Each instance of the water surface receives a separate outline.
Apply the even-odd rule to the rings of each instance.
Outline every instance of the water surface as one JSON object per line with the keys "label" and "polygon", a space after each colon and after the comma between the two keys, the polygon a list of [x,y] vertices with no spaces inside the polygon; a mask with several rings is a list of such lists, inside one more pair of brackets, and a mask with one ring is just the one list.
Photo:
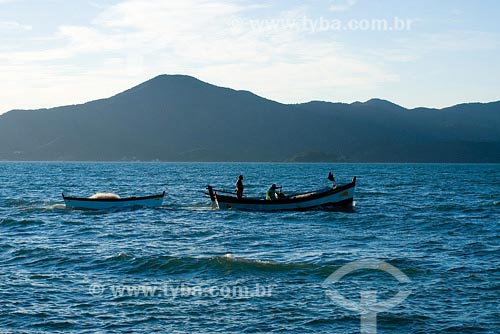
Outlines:
{"label": "water surface", "polygon": [[[334,288],[353,301],[359,301],[361,290],[376,290],[378,300],[390,298],[401,289],[409,289],[413,293],[394,309],[378,314],[378,333],[497,333],[500,326],[498,303],[500,275],[499,265],[500,165],[394,164],[256,164],[217,163],[0,163],[0,332],[23,333],[57,332],[92,333],[98,332],[179,333],[202,332],[209,333],[260,332],[313,333],[359,333],[360,315],[344,308],[328,297],[322,284],[328,276],[344,265],[360,259],[377,258],[394,265],[411,279],[411,283],[401,284],[387,273],[371,270],[358,270],[344,277]],[[271,183],[283,184],[285,191],[311,190],[329,185],[326,176],[331,169],[339,182],[348,182],[354,174],[358,176],[354,212],[255,212],[213,211],[203,192],[207,183],[232,191],[238,174],[244,174],[247,194],[263,194]],[[73,211],[64,209],[61,193],[77,196],[88,196],[98,191],[115,192],[123,196],[158,194],[164,190],[168,191],[162,208],[106,212]],[[152,295],[120,293],[117,289],[124,287],[145,286],[160,289]],[[236,287],[249,290],[248,296],[234,296],[227,292]],[[184,295],[172,293],[182,288]]]}

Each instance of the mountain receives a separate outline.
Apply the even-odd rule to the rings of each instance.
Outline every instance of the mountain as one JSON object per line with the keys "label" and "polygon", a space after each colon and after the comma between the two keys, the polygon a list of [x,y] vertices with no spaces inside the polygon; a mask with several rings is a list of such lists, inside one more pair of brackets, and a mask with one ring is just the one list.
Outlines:
{"label": "mountain", "polygon": [[0,160],[62,160],[119,161],[124,160],[159,161],[335,161],[358,162],[500,162],[500,102],[464,104],[442,109],[415,108],[410,110],[384,100],[377,99],[349,104],[314,101],[302,104],[286,105],[260,97],[247,91],[240,91],[214,86],[191,77],[179,75],[161,75],[112,97],[83,104],[36,110],[13,110],[0,116]]}

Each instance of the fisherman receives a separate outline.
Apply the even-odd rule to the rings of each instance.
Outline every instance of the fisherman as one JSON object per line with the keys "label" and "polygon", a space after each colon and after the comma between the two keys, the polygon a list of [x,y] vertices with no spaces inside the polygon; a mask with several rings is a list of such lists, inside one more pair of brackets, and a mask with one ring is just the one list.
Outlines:
{"label": "fisherman", "polygon": [[332,182],[332,188],[335,188],[336,187],[335,180],[333,173],[330,171],[328,175],[328,180]]}
{"label": "fisherman", "polygon": [[236,193],[238,199],[241,199],[243,195],[244,188],[243,181],[243,175],[239,175],[237,181],[235,185],[235,189]]}
{"label": "fisherman", "polygon": [[274,200],[278,199],[278,194],[276,192],[277,187],[276,184],[272,184],[271,186],[266,193],[266,200]]}

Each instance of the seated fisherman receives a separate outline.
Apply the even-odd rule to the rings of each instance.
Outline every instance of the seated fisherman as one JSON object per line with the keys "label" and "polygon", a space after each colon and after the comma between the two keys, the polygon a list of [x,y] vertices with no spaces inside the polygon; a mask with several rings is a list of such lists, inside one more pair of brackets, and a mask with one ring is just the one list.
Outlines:
{"label": "seated fisherman", "polygon": [[266,200],[274,200],[278,199],[278,194],[276,192],[277,187],[276,184],[272,184],[271,186],[266,193]]}

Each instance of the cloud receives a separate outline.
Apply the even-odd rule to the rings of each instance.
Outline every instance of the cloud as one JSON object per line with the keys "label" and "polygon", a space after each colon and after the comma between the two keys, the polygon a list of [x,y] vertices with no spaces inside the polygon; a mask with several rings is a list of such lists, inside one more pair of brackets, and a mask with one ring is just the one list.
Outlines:
{"label": "cloud", "polygon": [[[399,81],[399,77],[389,72],[381,65],[368,62],[353,54],[335,39],[335,34],[314,34],[292,29],[273,29],[269,31],[248,28],[236,29],[232,23],[254,17],[264,4],[247,1],[195,0],[151,1],[128,0],[105,8],[87,25],[62,25],[39,47],[31,47],[25,50],[0,52],[2,69],[23,68],[23,75],[15,75],[12,71],[0,72],[0,81],[9,82],[21,92],[32,96],[31,103],[41,107],[86,101],[111,95],[140,82],[162,73],[185,73],[218,85],[250,90],[266,97],[284,102],[300,102],[314,99],[339,98],[331,93],[350,90],[361,91],[389,82]],[[266,7],[266,13],[273,9],[275,19],[303,18],[307,13],[305,7],[283,11]],[[70,86],[72,94],[59,94]],[[11,101],[24,101],[19,94],[19,98]],[[0,112],[5,110],[0,104]]]}
{"label": "cloud", "polygon": [[25,31],[27,31],[32,30],[32,26],[28,25],[24,25],[19,23],[20,22],[12,21],[0,21],[0,31],[4,30]]}
{"label": "cloud", "polygon": [[198,75],[203,78],[212,78],[212,82],[221,85],[241,89],[249,90],[264,97],[271,98],[284,103],[298,103],[313,100],[335,100],[347,90],[355,88],[361,95],[362,91],[370,90],[372,86],[383,83],[400,81],[397,75],[387,73],[378,66],[370,65],[357,60],[331,59],[331,57],[322,56],[317,59],[297,63],[285,61],[256,67],[251,64],[229,64],[207,67],[197,71]]}
{"label": "cloud", "polygon": [[[317,75],[325,72],[316,70],[322,64],[328,64],[333,68],[349,68],[353,69],[357,66],[365,70],[367,65],[346,51],[342,51],[342,47],[329,36],[316,38],[302,32],[288,29],[277,29],[263,32],[246,26],[241,29],[235,29],[234,22],[248,21],[249,13],[262,5],[243,1],[231,3],[211,0],[159,1],[150,1],[130,0],[111,7],[99,15],[93,22],[99,26],[110,29],[116,29],[127,36],[124,47],[143,50],[143,54],[146,58],[154,53],[164,59],[183,67],[189,64],[194,68],[203,69],[203,73],[214,73],[210,68],[234,69],[240,64],[248,71],[247,75],[258,72],[262,68],[272,68],[274,64],[281,66],[290,64],[289,71],[296,65],[301,65],[306,70]],[[305,15],[304,8],[275,13],[276,20],[302,19]],[[353,1],[349,0],[347,4],[354,5]],[[94,36],[90,40],[100,40]],[[384,72],[380,69],[372,73]],[[239,75],[245,75],[239,71]],[[386,76],[382,75],[384,81]]]}
{"label": "cloud", "polygon": [[356,5],[357,1],[358,0],[334,0],[330,6],[329,9],[331,11],[337,12],[350,10],[352,7]]}
{"label": "cloud", "polygon": [[394,44],[395,48],[391,50],[384,50],[384,52],[388,52],[401,58],[410,58],[415,59],[433,53],[453,52],[453,53],[476,52],[483,50],[495,50],[500,48],[500,35],[497,33],[468,30],[452,30],[429,33],[412,34],[410,38],[402,38],[396,39]]}
{"label": "cloud", "polygon": [[500,45],[500,37],[498,33],[469,30],[453,30],[436,33],[420,34],[415,42],[420,45],[423,50],[440,51],[461,52],[498,49]]}

